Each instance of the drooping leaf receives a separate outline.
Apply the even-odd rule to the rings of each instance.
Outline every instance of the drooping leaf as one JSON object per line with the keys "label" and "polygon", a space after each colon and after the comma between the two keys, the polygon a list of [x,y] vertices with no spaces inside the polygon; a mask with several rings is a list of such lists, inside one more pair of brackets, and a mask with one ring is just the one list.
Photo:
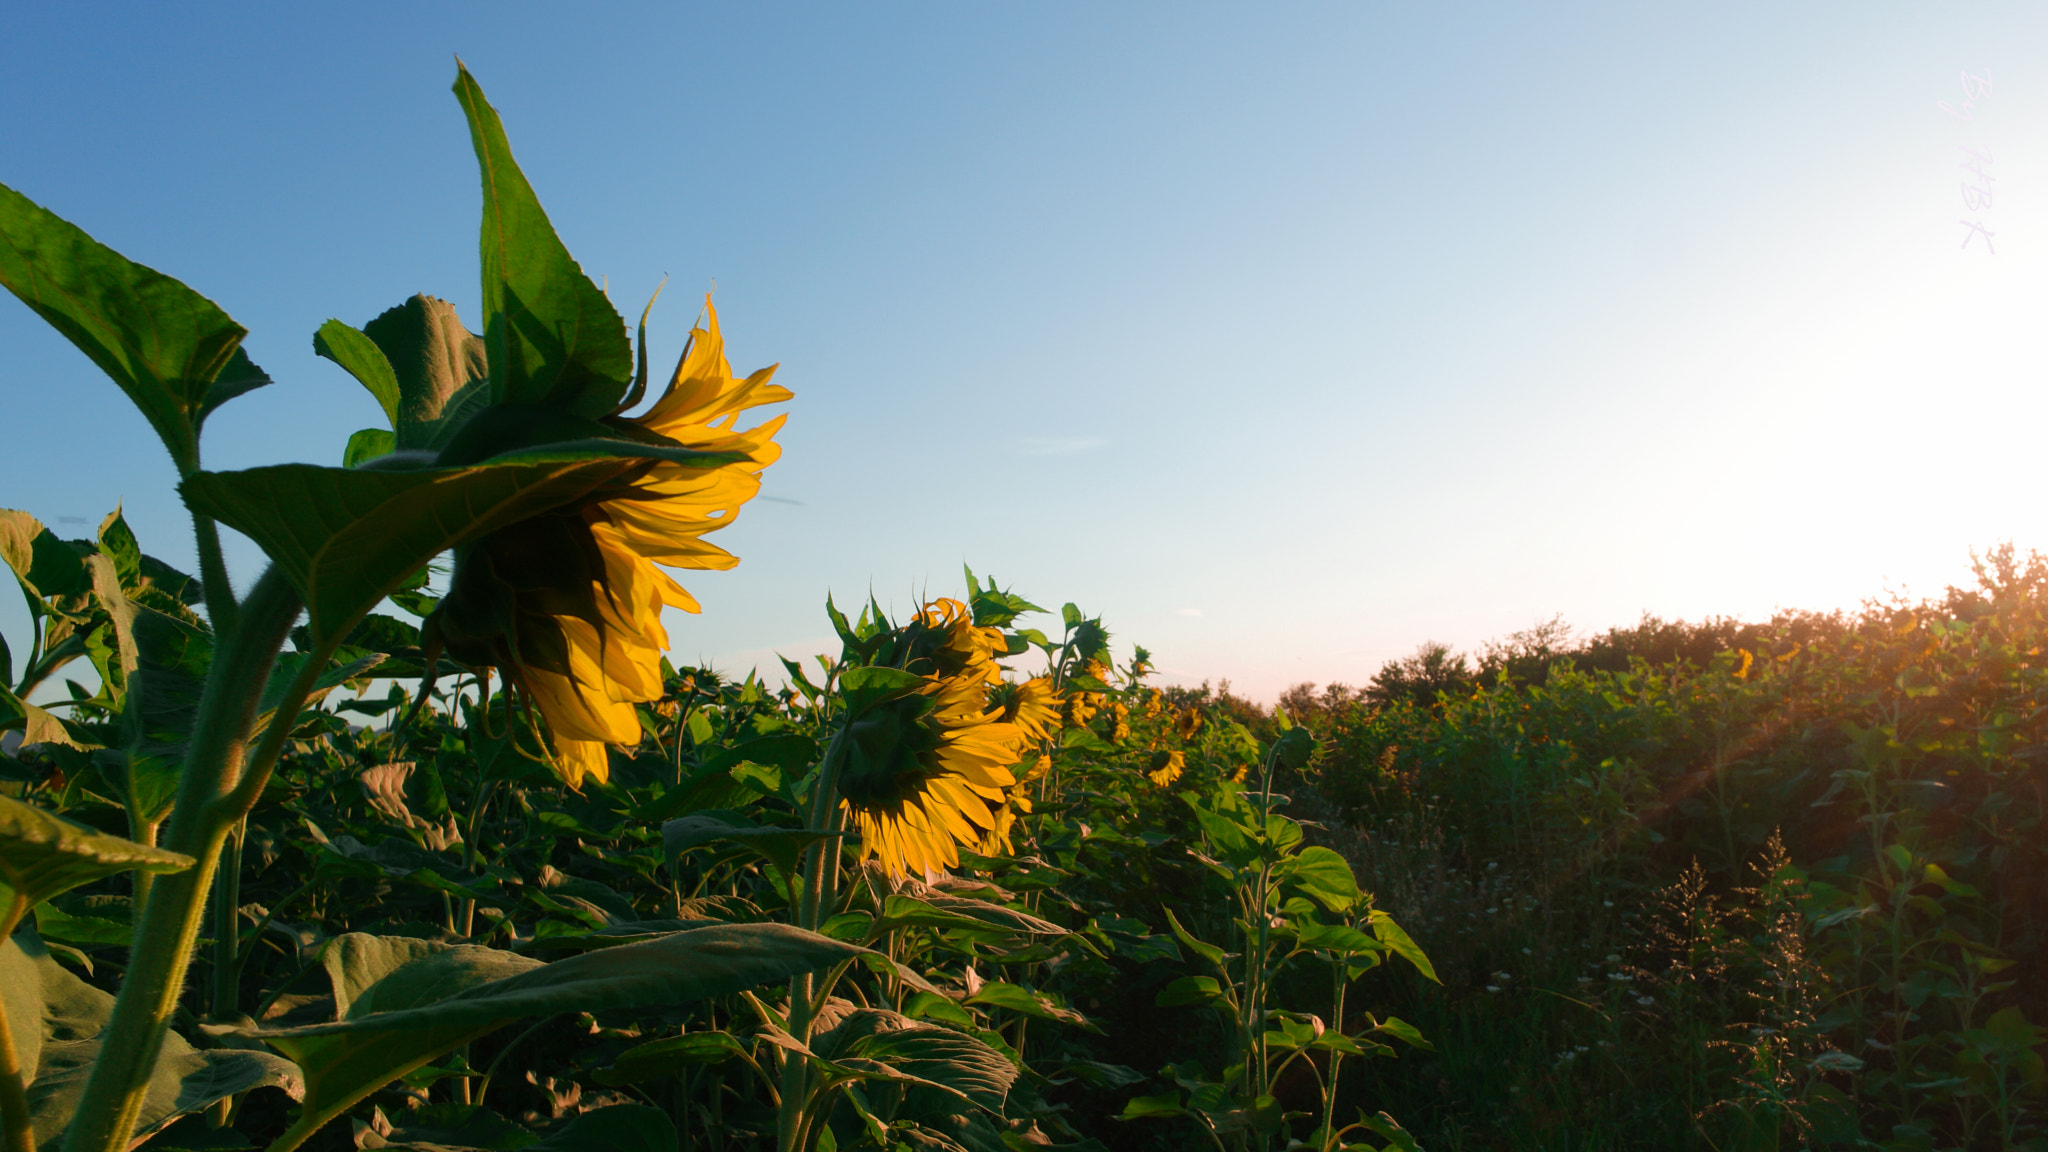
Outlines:
{"label": "drooping leaf", "polygon": [[99,878],[132,869],[155,873],[177,872],[194,865],[190,856],[144,845],[104,833],[13,798],[0,796],[0,916],[19,899],[25,900],[23,910],[65,891]]}
{"label": "drooping leaf", "polygon": [[493,400],[497,404],[561,404],[589,418],[611,414],[634,376],[633,355],[622,317],[570,256],[515,162],[500,119],[467,69],[460,68],[454,89],[468,119],[482,179],[484,205],[481,242],[485,337]]}
{"label": "drooping leaf", "polygon": [[1405,959],[1426,977],[1434,982],[1441,983],[1428,957],[1423,951],[1394,920],[1392,916],[1383,911],[1375,910],[1370,915],[1370,921],[1375,937],[1398,955]]}
{"label": "drooping leaf", "polygon": [[376,343],[367,334],[331,317],[315,333],[313,341],[314,353],[339,365],[370,392],[384,412],[393,432],[398,427],[401,398],[399,384],[390,362]]}
{"label": "drooping leaf", "polygon": [[816,1057],[847,1073],[917,1082],[969,1102],[993,1115],[1002,1116],[1007,1092],[1019,1074],[1016,1066],[977,1038],[882,1009],[862,1008],[848,1012],[835,1026],[813,1038],[811,1049]]}
{"label": "drooping leaf", "polygon": [[571,501],[638,465],[636,461],[602,458],[557,464],[389,472],[282,465],[235,472],[197,474],[181,485],[188,502],[196,509],[255,539],[293,582],[307,602],[312,635],[317,643],[339,638],[357,617],[395,590],[434,556],[502,527]]}
{"label": "drooping leaf", "polygon": [[865,950],[780,924],[735,924],[692,929],[644,942],[587,952],[548,964],[496,949],[458,946],[399,965],[357,993],[344,1020],[277,1030],[225,1029],[257,1036],[290,1055],[306,1075],[306,1106],[294,1132],[312,1132],[371,1092],[448,1051],[525,1016],[574,1011],[597,1013],[661,1008],[778,981],[865,954]]}
{"label": "drooping leaf", "polygon": [[246,332],[213,303],[176,280],[129,260],[5,185],[0,185],[0,282],[59,331],[116,382],[152,425],[182,472],[197,469],[199,427],[210,407],[209,388],[228,366]]}
{"label": "drooping leaf", "polygon": [[1082,1013],[1059,1006],[1046,997],[1007,981],[991,981],[984,984],[980,990],[967,998],[963,1003],[1000,1008],[1031,1017],[1069,1024],[1094,1032],[1102,1031]]}
{"label": "drooping leaf", "polygon": [[719,1062],[745,1051],[739,1041],[728,1033],[721,1031],[697,1031],[636,1046],[620,1054],[611,1067],[599,1070],[592,1077],[600,1083],[616,1086],[672,1078],[692,1065]]}

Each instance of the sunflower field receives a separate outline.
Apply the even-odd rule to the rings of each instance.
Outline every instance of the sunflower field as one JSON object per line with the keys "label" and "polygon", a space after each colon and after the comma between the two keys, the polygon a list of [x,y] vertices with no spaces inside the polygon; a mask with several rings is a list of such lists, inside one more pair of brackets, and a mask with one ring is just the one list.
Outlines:
{"label": "sunflower field", "polygon": [[[1069,603],[1054,614],[969,570],[959,592],[892,620],[879,605],[826,607],[840,654],[785,666],[786,688],[669,664],[663,610],[699,607],[668,570],[726,569],[739,559],[707,539],[757,493],[782,421],[748,412],[794,399],[766,370],[735,374],[713,308],[664,384],[650,377],[644,310],[635,334],[555,235],[480,88],[465,69],[454,84],[483,175],[481,334],[444,301],[417,295],[359,326],[329,320],[312,343],[376,397],[389,424],[352,435],[341,463],[208,471],[200,435],[211,412],[270,380],[239,348],[246,332],[210,301],[0,185],[0,281],[110,376],[163,440],[192,516],[197,573],[152,557],[117,509],[90,539],[61,539],[27,511],[0,511],[0,551],[25,596],[32,631],[20,660],[0,641],[0,1108],[6,1149],[834,1149],[1417,1148],[1366,1070],[1433,1045],[1375,998],[1437,977],[1429,958],[1301,811],[1326,749],[1309,728],[1210,694],[1151,688],[1145,650],[1116,667],[1104,624]],[[238,595],[221,554],[223,524],[260,545],[270,566]]]}

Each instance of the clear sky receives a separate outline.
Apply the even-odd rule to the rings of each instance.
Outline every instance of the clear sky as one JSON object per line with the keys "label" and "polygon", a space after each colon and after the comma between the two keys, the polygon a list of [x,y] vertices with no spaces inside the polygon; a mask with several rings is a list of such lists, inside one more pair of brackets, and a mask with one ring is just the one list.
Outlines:
{"label": "clear sky", "polygon": [[[1892,586],[1927,595],[1967,578],[1969,551],[2005,540],[2048,549],[2039,465],[2048,398],[2048,228],[2048,5],[2026,4],[1065,5],[19,4],[0,6],[0,180],[215,300],[252,331],[246,348],[279,382],[220,411],[206,429],[209,467],[338,460],[348,433],[381,420],[371,398],[309,345],[323,319],[360,323],[416,291],[447,297],[478,328],[475,163],[450,85],[459,53],[502,114],[517,155],[568,246],[630,313],[669,275],[653,324],[656,360],[670,362],[713,283],[735,368],[775,363],[797,397],[763,493],[718,540],[744,558],[735,572],[685,576],[706,611],[670,620],[677,657],[737,668],[827,647],[824,594],[907,607],[919,591],[958,595],[963,561],[1051,607],[1072,599],[1183,682],[1226,677],[1265,700],[1295,680],[1359,682],[1427,638],[1466,648],[1560,612],[1576,627],[1845,606]],[[164,454],[113,385],[24,307],[0,297],[0,501],[80,536],[121,501],[149,551],[189,565],[189,535]],[[246,583],[261,557],[238,539],[230,561]],[[1959,120],[1964,91],[1965,70],[1992,83]],[[0,623],[18,642],[24,616],[9,603]],[[1972,211],[1963,183],[1992,190]]]}

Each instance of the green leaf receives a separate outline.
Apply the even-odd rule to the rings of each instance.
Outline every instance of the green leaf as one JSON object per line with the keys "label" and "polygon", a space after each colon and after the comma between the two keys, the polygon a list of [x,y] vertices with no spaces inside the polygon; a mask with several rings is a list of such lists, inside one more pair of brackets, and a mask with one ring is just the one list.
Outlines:
{"label": "green leaf", "polygon": [[1178,1092],[1169,1092],[1162,1095],[1134,1097],[1127,1101],[1125,1107],[1116,1119],[1127,1120],[1147,1118],[1173,1118],[1187,1114]]}
{"label": "green leaf", "polygon": [[1225,953],[1221,948],[1198,940],[1182,926],[1170,908],[1162,908],[1173,933],[1181,942],[1213,965],[1220,969],[1225,966]]}
{"label": "green leaf", "polygon": [[1395,1017],[1389,1017],[1379,1022],[1374,1031],[1388,1034],[1412,1046],[1426,1050],[1434,1050],[1433,1045],[1412,1025]]}
{"label": "green leaf", "polygon": [[211,659],[211,638],[195,623],[145,608],[136,614],[134,629],[139,664],[131,677],[121,720],[125,758],[124,803],[139,822],[152,825],[163,820],[173,805],[186,745]]}
{"label": "green leaf", "polygon": [[79,553],[44,527],[37,519],[25,512],[0,509],[0,559],[8,565],[31,598],[31,612],[39,617],[47,612],[41,599],[56,599],[83,595],[91,590],[91,578]]}
{"label": "green leaf", "polygon": [[721,1031],[697,1031],[636,1046],[620,1054],[611,1067],[597,1071],[591,1077],[599,1083],[615,1086],[673,1078],[694,1065],[720,1062],[744,1051],[744,1047],[731,1034]]}
{"label": "green leaf", "polygon": [[837,1025],[813,1038],[811,1052],[832,1070],[866,1079],[876,1077],[930,1086],[967,1101],[996,1116],[1001,1116],[1008,1090],[1018,1076],[1018,1069],[1006,1058],[976,1038],[947,1028],[923,1023],[884,1009],[858,1008],[848,1013]]}
{"label": "green leaf", "polygon": [[[26,1079],[32,1123],[51,1147],[75,1114],[113,1008],[114,996],[89,985],[56,963],[34,933],[25,931],[0,942],[0,989]],[[196,1050],[177,1032],[167,1032],[150,1076],[134,1135],[138,1142],[182,1115],[203,1110],[224,1098],[267,1086],[281,1087],[296,1099],[302,1091],[297,1070],[289,1061],[265,1052],[229,1049]]]}
{"label": "green leaf", "polygon": [[385,413],[391,429],[395,431],[399,424],[399,412],[402,399],[398,381],[391,364],[380,347],[367,334],[331,317],[314,333],[313,344],[315,353],[339,365],[368,390]]}
{"label": "green leaf", "polygon": [[154,428],[182,472],[197,470],[199,428],[210,407],[209,388],[228,366],[246,332],[217,306],[176,280],[128,260],[5,185],[0,185],[0,282],[60,332],[116,382]]}
{"label": "green leaf", "polygon": [[179,872],[195,864],[191,857],[108,835],[23,802],[0,795],[0,917],[19,899],[21,911],[74,887],[130,869],[156,873]]}
{"label": "green leaf", "polygon": [[1171,1007],[1195,1004],[1212,1004],[1222,1000],[1224,996],[1222,987],[1215,978],[1204,976],[1186,976],[1172,981],[1155,996],[1155,1007]]}
{"label": "green leaf", "polygon": [[782,924],[756,923],[695,928],[643,942],[588,952],[544,965],[515,953],[460,945],[397,966],[356,994],[343,1021],[271,1030],[243,1027],[217,1030],[259,1037],[290,1055],[306,1073],[305,1113],[292,1131],[308,1134],[376,1089],[448,1051],[525,1016],[581,1011],[596,1014],[662,1008],[760,986],[865,954],[865,950]]}
{"label": "green leaf", "polygon": [[1391,1141],[1382,1152],[1422,1152],[1416,1140],[1390,1115],[1383,1111],[1372,1117],[1366,1117],[1360,1112],[1360,1125]]}
{"label": "green leaf", "polygon": [[612,414],[634,375],[633,355],[623,319],[569,255],[513,158],[501,121],[466,68],[460,68],[453,90],[464,108],[481,172],[484,202],[481,241],[485,337],[494,404],[562,404],[589,418]]}
{"label": "green leaf", "polygon": [[665,822],[662,828],[664,860],[672,861],[687,849],[718,841],[733,841],[744,846],[772,862],[787,875],[795,874],[799,857],[814,843],[849,835],[793,828],[758,826],[741,813],[729,810],[714,810],[693,814]]}
{"label": "green leaf", "polygon": [[923,677],[903,670],[885,667],[855,667],[842,672],[839,681],[840,692],[848,718],[857,716],[878,704],[903,697],[915,691],[925,683]]}
{"label": "green leaf", "polygon": [[364,471],[295,464],[190,476],[180,487],[191,507],[253,538],[292,581],[307,603],[312,637],[318,645],[340,638],[360,615],[397,589],[437,554],[575,500],[639,465],[634,459],[598,458],[566,463],[397,471]]}
{"label": "green leaf", "polygon": [[343,453],[343,467],[353,469],[368,461],[384,457],[396,451],[396,440],[393,433],[385,429],[367,428],[351,434]]}
{"label": "green leaf", "polygon": [[1282,877],[1335,913],[1347,913],[1358,903],[1361,893],[1351,866],[1339,853],[1323,846],[1311,846],[1289,860],[1277,870]]}
{"label": "green leaf", "polygon": [[48,902],[36,906],[34,918],[38,935],[44,938],[82,946],[128,946],[133,942],[133,924],[95,916],[75,916]]}
{"label": "green leaf", "polygon": [[1027,1016],[1069,1024],[1099,1033],[1100,1029],[1082,1013],[1056,1005],[1050,999],[1013,983],[1002,981],[992,981],[984,984],[980,990],[966,999],[963,1003],[1000,1008]]}
{"label": "green leaf", "polygon": [[1427,978],[1441,984],[1427,956],[1423,951],[1394,920],[1387,912],[1375,910],[1370,913],[1370,921],[1375,937],[1412,965]]}

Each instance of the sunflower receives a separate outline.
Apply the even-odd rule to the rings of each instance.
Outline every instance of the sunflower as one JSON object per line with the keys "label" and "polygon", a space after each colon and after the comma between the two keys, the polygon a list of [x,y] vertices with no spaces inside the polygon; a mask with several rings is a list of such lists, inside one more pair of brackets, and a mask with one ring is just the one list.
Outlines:
{"label": "sunflower", "polygon": [[1004,708],[1003,719],[1016,725],[1032,746],[1054,738],[1061,726],[1062,696],[1047,677],[1036,677],[1021,684],[1009,683],[998,684],[991,692],[991,702]]}
{"label": "sunflower", "polygon": [[975,625],[965,605],[949,598],[942,598],[926,605],[916,618],[919,624],[940,635],[939,647],[932,654],[939,676],[976,678],[992,685],[1000,683],[1002,669],[994,662],[1009,652],[1001,628]]}
{"label": "sunflower", "polygon": [[1182,751],[1157,751],[1152,754],[1148,768],[1147,775],[1153,784],[1160,787],[1165,787],[1171,784],[1183,774],[1185,767],[1185,757]]}
{"label": "sunflower", "polygon": [[1112,743],[1120,743],[1130,735],[1129,721],[1129,709],[1123,703],[1111,703],[1107,710],[1110,721],[1108,737]]}
{"label": "sunflower", "polygon": [[1016,784],[1006,791],[1006,802],[995,810],[995,826],[984,835],[976,851],[985,856],[1011,856],[1015,851],[1011,837],[1019,817],[1032,813],[1032,805],[1028,792],[1030,786],[1046,775],[1052,767],[1051,756],[1041,754],[1036,759],[1031,769],[1018,778]]}
{"label": "sunflower", "polygon": [[1203,724],[1202,714],[1197,708],[1190,706],[1179,711],[1176,716],[1175,729],[1180,739],[1184,741],[1193,739],[1199,732]]}
{"label": "sunflower", "polygon": [[861,838],[861,857],[875,857],[893,877],[919,873],[929,876],[959,864],[958,845],[979,845],[998,825],[1017,780],[1009,769],[1018,762],[1025,737],[1016,725],[1002,720],[1002,711],[988,707],[988,684],[977,675],[929,676],[915,693],[874,707],[848,728],[848,753],[837,779],[841,802]]}
{"label": "sunflower", "polygon": [[660,615],[665,607],[699,612],[697,600],[656,565],[693,569],[730,569],[739,559],[701,537],[732,522],[740,506],[759,492],[759,472],[780,456],[774,438],[785,416],[743,431],[734,428],[741,411],[790,399],[792,393],[769,382],[773,367],[736,379],[726,358],[716,316],[707,296],[708,327],[696,330],[665,390],[646,413],[613,421],[625,435],[733,458],[711,468],[656,460],[574,504],[515,524],[458,550],[450,590],[423,625],[423,640],[471,667],[495,667],[538,708],[552,735],[557,770],[570,787],[608,778],[607,744],[636,744],[642,736],[635,705],[662,697],[661,655],[669,643]]}

